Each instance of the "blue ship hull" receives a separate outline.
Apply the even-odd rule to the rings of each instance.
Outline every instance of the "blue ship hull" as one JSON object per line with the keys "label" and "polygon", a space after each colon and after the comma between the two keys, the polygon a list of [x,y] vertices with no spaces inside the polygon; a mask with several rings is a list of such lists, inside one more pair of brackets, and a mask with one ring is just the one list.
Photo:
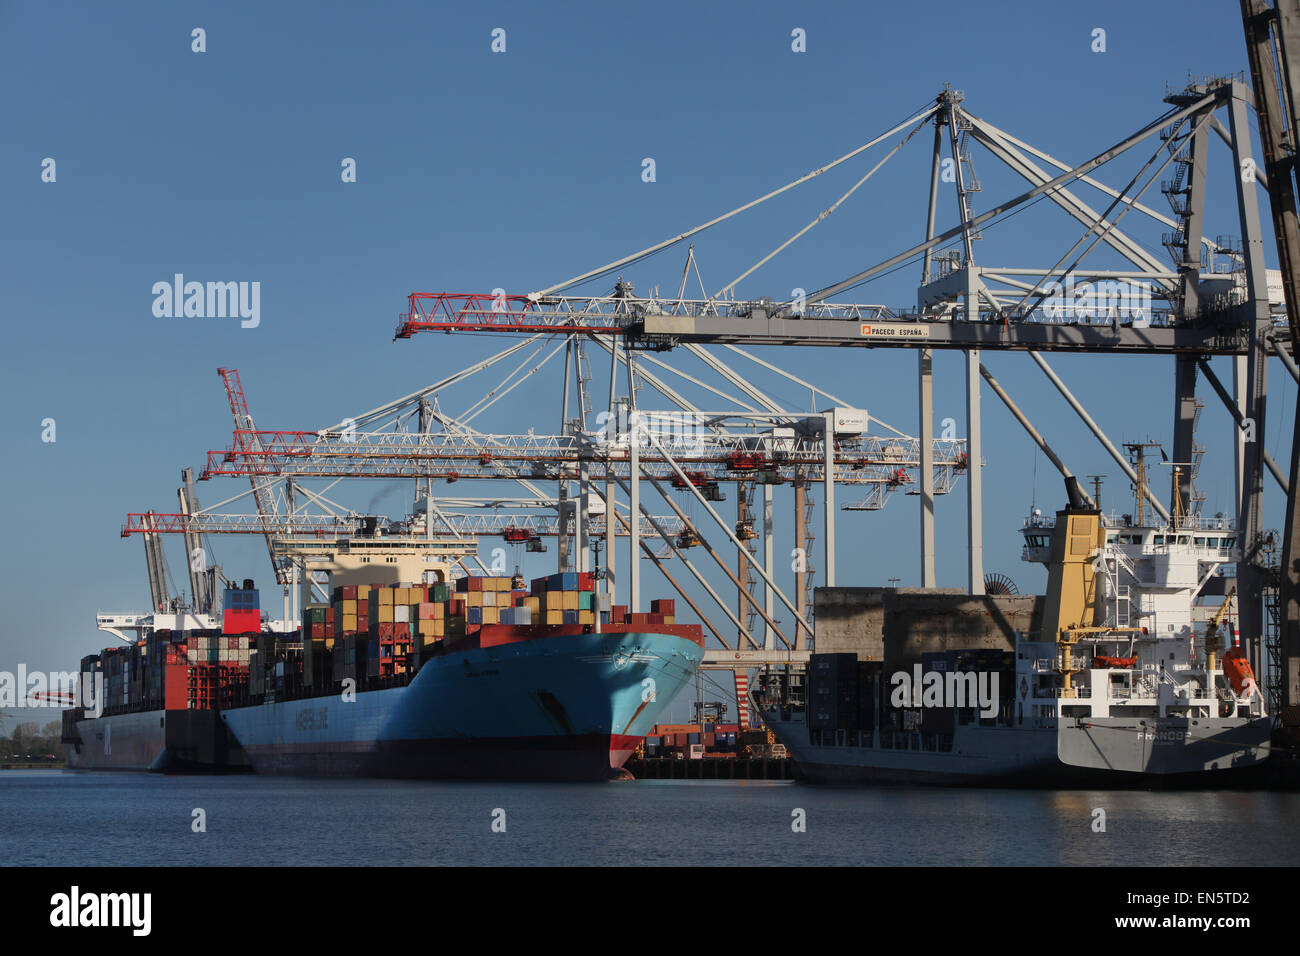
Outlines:
{"label": "blue ship hull", "polygon": [[247,755],[255,772],[274,774],[394,777],[430,779],[523,779],[602,780],[618,776],[625,761],[681,690],[693,679],[704,651],[698,643],[672,634],[630,632],[597,634],[563,634],[441,655],[425,662],[409,686],[356,693],[350,700],[338,695],[270,703],[224,711],[222,718]]}

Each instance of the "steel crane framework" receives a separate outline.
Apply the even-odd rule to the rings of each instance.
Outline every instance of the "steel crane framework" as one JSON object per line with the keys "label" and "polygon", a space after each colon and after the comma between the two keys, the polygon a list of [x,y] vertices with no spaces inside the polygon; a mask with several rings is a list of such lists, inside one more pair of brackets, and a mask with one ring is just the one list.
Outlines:
{"label": "steel crane framework", "polygon": [[[439,526],[454,534],[555,535],[560,567],[599,571],[606,594],[640,605],[640,560],[630,560],[626,584],[618,572],[616,537],[626,531],[631,557],[646,554],[728,649],[732,646],[664,563],[676,558],[735,629],[735,653],[770,652],[753,664],[807,649],[812,562],[798,564],[792,595],[776,583],[772,494],[783,483],[795,491],[795,550],[812,557],[812,492],[822,495],[821,583],[834,584],[836,487],[855,486],[859,495],[847,508],[882,508],[896,488],[910,486],[919,500],[920,583],[934,587],[934,499],[967,476],[968,588],[983,594],[981,379],[1064,476],[1074,473],[979,359],[983,350],[1026,352],[1126,474],[1134,478],[1129,462],[1047,362],[1044,352],[1167,355],[1174,359],[1174,461],[1179,463],[1167,501],[1149,491],[1154,510],[1174,522],[1197,515],[1197,378],[1203,378],[1227,407],[1233,436],[1236,510],[1245,553],[1238,584],[1242,638],[1262,672],[1263,594],[1270,571],[1263,563],[1262,492],[1267,470],[1289,494],[1289,482],[1264,447],[1270,358],[1299,382],[1286,304],[1270,291],[1256,193],[1272,176],[1253,161],[1249,122],[1253,92],[1237,77],[1210,77],[1167,91],[1163,113],[1079,164],[1063,162],[970,112],[961,92],[945,87],[924,110],[826,165],[676,236],[529,294],[411,293],[395,334],[402,340],[430,331],[514,333],[524,337],[505,349],[412,394],[317,431],[256,430],[234,371],[222,370],[236,426],[230,447],[209,453],[201,477],[248,476],[258,518],[199,514],[132,514],[123,533],[249,533],[276,534],[335,533],[361,516],[332,505],[303,482],[360,478],[413,479],[423,516],[443,514],[434,481],[509,480],[521,489],[517,497],[469,503],[498,510],[489,520],[454,511]],[[738,285],[836,211],[884,165],[927,128],[932,132],[924,241],[793,300],[737,297]],[[692,243],[676,296],[638,295],[619,272],[888,143],[893,147],[829,207],[723,287],[687,299],[686,281],[696,262]],[[908,435],[863,412],[871,427],[845,427],[843,414],[858,407],[741,348],[756,345],[915,349],[919,435]],[[984,265],[975,245],[1014,213],[1042,200],[1057,206],[1081,233],[1051,264]],[[555,434],[491,434],[476,430],[473,420],[564,350],[560,427]],[[935,349],[961,351],[965,370],[965,439],[934,439],[932,362]],[[1239,238],[1209,237],[1206,158],[1218,138],[1230,153]],[[915,302],[899,308],[831,300],[908,264],[920,273]],[[976,146],[1026,182],[1022,191],[977,211]],[[443,412],[438,396],[509,359],[507,376],[460,416]],[[807,390],[822,411],[796,411],[775,401],[736,363],[751,363]],[[688,555],[697,546],[708,552],[739,596],[724,599]],[[1128,182],[1110,186],[1098,172],[1123,154],[1145,161]],[[609,357],[608,397],[594,414],[590,355]],[[675,512],[672,517],[653,516],[641,501],[646,482]],[[957,221],[944,231],[937,227],[938,199],[949,190]],[[1232,381],[1225,387],[1208,365],[1214,355],[1232,358]],[[717,512],[724,486],[737,497],[734,523]],[[615,278],[606,295],[578,295],[574,287]],[[1163,212],[1141,200],[1157,182],[1169,209]],[[1159,254],[1129,229],[1159,231]],[[672,501],[674,492],[709,519],[694,520]],[[775,616],[778,602],[795,622],[788,636]],[[1097,250],[1119,263],[1102,267],[1084,261]],[[702,378],[665,353],[703,364]],[[668,407],[646,408],[646,388]],[[709,393],[707,405],[686,395],[691,388]],[[592,552],[603,543],[606,557],[599,568]]]}
{"label": "steel crane framework", "polygon": [[[856,150],[766,195],[667,240],[530,294],[412,293],[394,335],[402,340],[430,330],[547,333],[617,341],[630,353],[711,344],[917,349],[922,454],[930,448],[932,350],[955,349],[965,353],[967,460],[981,462],[980,379],[982,375],[1063,475],[1071,471],[979,361],[981,350],[1028,352],[1131,480],[1132,467],[1043,358],[1046,352],[1170,355],[1175,362],[1173,461],[1189,464],[1175,473],[1174,514],[1151,494],[1157,513],[1176,521],[1199,508],[1196,381],[1199,373],[1228,407],[1235,453],[1236,512],[1247,550],[1239,568],[1242,636],[1257,669],[1265,672],[1263,595],[1277,571],[1267,566],[1261,504],[1266,469],[1289,497],[1291,485],[1262,444],[1271,357],[1299,382],[1286,303],[1279,292],[1270,294],[1256,191],[1269,187],[1268,174],[1254,158],[1249,123],[1254,95],[1239,77],[1208,77],[1165,92],[1166,110],[1141,128],[1079,164],[1064,163],[970,112],[961,93],[946,87],[928,108]],[[735,285],[822,221],[927,124],[933,128],[926,239],[855,274],[797,299],[737,299]],[[893,150],[826,211],[727,286],[701,298],[638,296],[621,279],[609,296],[576,296],[571,288],[624,268],[809,180],[902,132]],[[1048,199],[1083,229],[1052,265],[996,266],[976,263],[975,244],[987,229],[1038,199]],[[1206,160],[1214,137],[1230,152],[1239,239],[1208,237]],[[831,298],[910,262],[920,267],[916,303],[903,308],[832,302]],[[1024,191],[977,213],[979,186],[972,155],[976,145],[1026,182]],[[968,583],[971,593],[983,592],[980,467],[975,467],[968,483]],[[1136,175],[1118,190],[1096,177],[1098,169],[1145,143],[1150,153]],[[933,586],[933,497],[930,488],[921,488],[921,583]],[[944,232],[935,230],[941,182],[952,182],[958,222]],[[1133,221],[1159,227],[1162,257],[1119,226],[1134,211]],[[1214,355],[1233,358],[1231,392],[1214,376],[1207,360]],[[1101,246],[1123,263],[1119,268],[1086,268],[1083,260]],[[1157,182],[1169,206],[1167,213],[1143,204],[1142,197]],[[1085,185],[1106,204],[1099,212],[1078,194]],[[1296,647],[1289,652],[1291,684],[1299,670]],[[933,475],[924,456],[919,471],[924,483]]]}

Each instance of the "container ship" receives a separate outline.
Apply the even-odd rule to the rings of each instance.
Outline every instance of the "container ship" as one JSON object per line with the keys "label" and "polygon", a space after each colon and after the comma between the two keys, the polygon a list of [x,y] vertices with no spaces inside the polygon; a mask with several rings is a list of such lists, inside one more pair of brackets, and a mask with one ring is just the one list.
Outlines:
{"label": "container ship", "polygon": [[[1048,565],[1047,596],[979,597],[913,589],[836,589],[876,593],[851,595],[840,603],[860,603],[858,644],[821,626],[845,614],[843,606],[823,609],[819,590],[817,652],[811,658],[803,701],[787,693],[756,700],[769,726],[790,751],[804,780],[829,783],[907,782],[967,785],[1219,786],[1252,778],[1269,755],[1271,723],[1244,649],[1227,641],[1232,592],[1219,572],[1240,559],[1231,521],[1179,515],[1162,524],[1101,515],[1071,479],[1066,485],[1070,503],[1052,519],[1035,512],[1024,525],[1024,559]],[[1196,603],[1216,586],[1226,599],[1215,607]],[[861,639],[871,631],[881,637],[873,646]]]}
{"label": "container ship", "polygon": [[104,616],[103,629],[134,628],[139,638],[82,659],[82,673],[103,680],[100,700],[63,711],[63,737],[70,769],[254,771],[258,773],[414,778],[604,780],[624,775],[623,764],[695,674],[704,651],[700,626],[676,623],[672,600],[653,601],[650,613],[630,613],[623,605],[601,610],[592,575],[565,572],[534,579],[526,590],[521,577],[469,576],[447,583],[342,584],[331,589],[331,604],[305,604],[301,622],[262,621],[259,593],[250,579],[223,592],[221,624],[198,615]]}

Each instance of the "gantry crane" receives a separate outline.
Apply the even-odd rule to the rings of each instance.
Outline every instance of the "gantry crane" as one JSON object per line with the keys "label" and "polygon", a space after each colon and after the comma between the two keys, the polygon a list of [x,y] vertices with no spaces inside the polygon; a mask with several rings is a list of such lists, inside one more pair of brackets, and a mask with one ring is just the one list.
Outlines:
{"label": "gantry crane", "polygon": [[[235,435],[231,448],[209,451],[200,481],[217,476],[306,477],[436,478],[448,480],[520,478],[546,480],[577,478],[577,468],[586,463],[593,481],[609,475],[628,476],[630,457],[626,446],[609,448],[569,435],[418,434],[397,432],[339,433],[278,430]],[[664,455],[647,450],[638,457],[643,474],[672,480],[673,487],[684,490],[697,485],[716,497],[716,483],[757,480],[775,483],[821,477],[826,458],[822,438],[769,437],[762,434],[701,433],[691,438],[691,450],[667,449],[675,461],[690,468],[684,479],[673,471]],[[910,482],[906,469],[919,467],[922,455],[918,438],[863,436],[835,441],[835,481],[840,484],[897,486]],[[968,463],[964,440],[935,439],[932,451],[938,495],[947,492]]]}
{"label": "gantry crane", "polygon": [[[219,368],[218,373],[224,384],[234,423],[236,444],[243,452],[256,455],[260,449],[260,435],[257,431],[247,405],[238,370],[233,368]],[[252,490],[259,515],[270,516],[275,514],[275,507],[264,481],[259,475],[249,474]],[[268,532],[265,537],[268,552],[278,584],[288,586],[291,582],[289,566],[282,560],[276,558],[271,536]]]}
{"label": "gantry crane", "polygon": [[[195,514],[145,512],[129,513],[120,536],[167,534],[193,535],[206,534],[240,534],[270,536],[273,541],[289,536],[406,538],[417,541],[424,537],[422,514],[400,521],[357,514],[337,515],[298,513],[291,515],[257,515],[202,513]],[[557,515],[499,512],[482,514],[440,511],[433,521],[439,532],[462,538],[497,536],[511,544],[527,544],[544,536],[556,536],[562,533]],[[655,521],[675,535],[686,527],[677,517],[656,516],[642,519],[642,534],[654,534],[650,521]]]}

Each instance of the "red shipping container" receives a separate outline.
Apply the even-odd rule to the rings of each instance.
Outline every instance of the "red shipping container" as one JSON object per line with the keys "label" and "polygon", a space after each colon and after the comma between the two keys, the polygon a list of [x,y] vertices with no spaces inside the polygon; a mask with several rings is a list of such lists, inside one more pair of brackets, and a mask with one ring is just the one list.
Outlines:
{"label": "red shipping container", "polygon": [[350,586],[344,586],[342,589],[342,596],[344,600],[357,600],[357,588],[354,584]]}
{"label": "red shipping container", "polygon": [[465,590],[471,592],[479,592],[483,591],[483,579],[478,576],[471,576],[464,579],[466,583]]}
{"label": "red shipping container", "polygon": [[394,624],[390,622],[380,622],[378,625],[378,639],[391,639],[394,635]]}
{"label": "red shipping container", "polygon": [[666,615],[675,615],[675,602],[671,599],[656,599],[651,601],[651,612]]}
{"label": "red shipping container", "polygon": [[168,710],[182,710],[188,708],[189,697],[188,692],[189,674],[190,668],[184,664],[177,664],[169,663],[165,670],[164,707]]}
{"label": "red shipping container", "polygon": [[593,574],[584,572],[580,572],[578,576],[579,585],[577,590],[584,591],[595,591],[595,578]]}
{"label": "red shipping container", "polygon": [[402,639],[410,639],[410,626],[408,622],[397,622],[393,625],[395,638]]}

